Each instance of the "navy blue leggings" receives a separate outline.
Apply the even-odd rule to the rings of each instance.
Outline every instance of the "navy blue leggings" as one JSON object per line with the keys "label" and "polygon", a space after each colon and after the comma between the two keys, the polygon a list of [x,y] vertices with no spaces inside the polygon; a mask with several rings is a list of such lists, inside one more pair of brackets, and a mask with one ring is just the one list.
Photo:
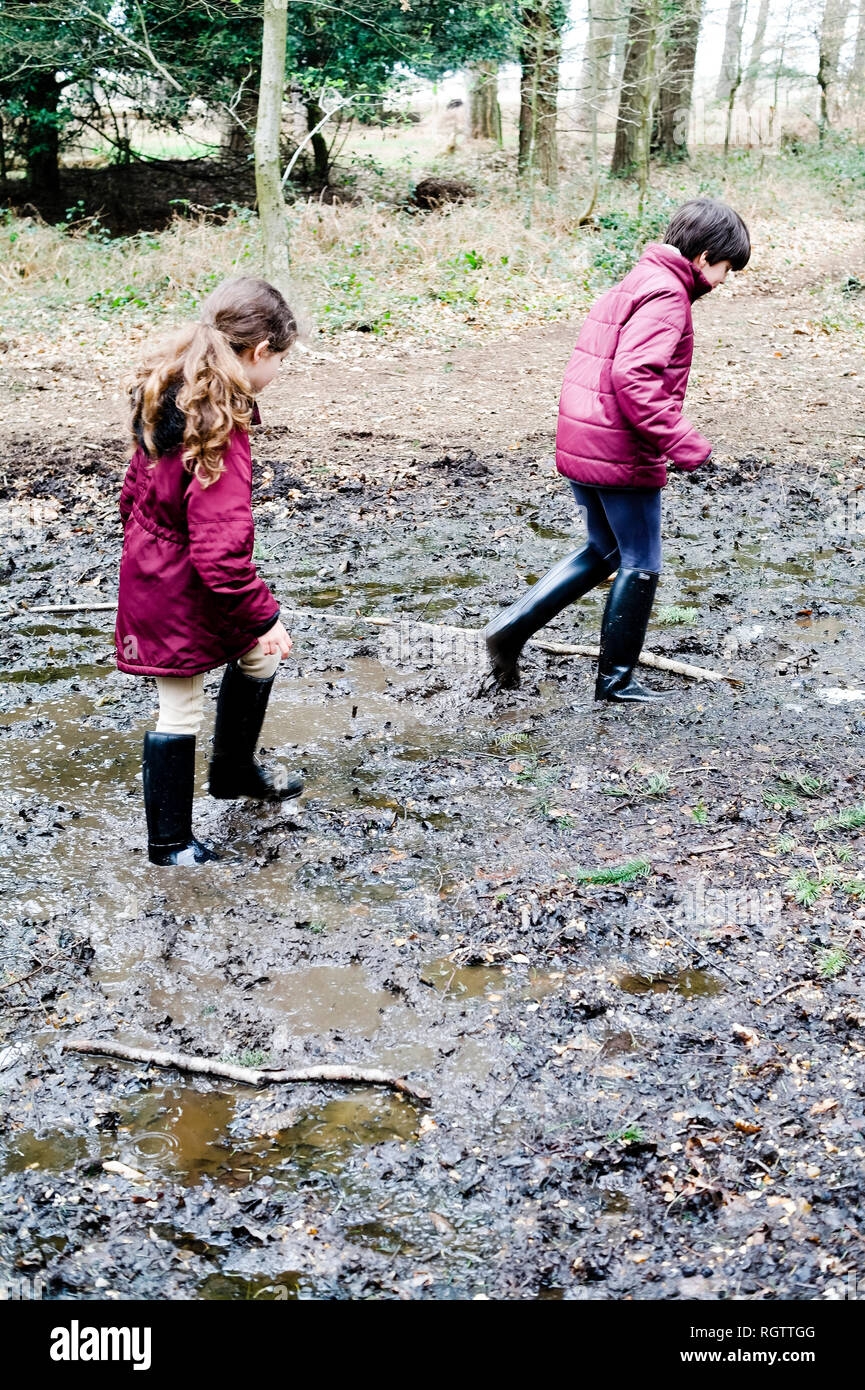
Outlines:
{"label": "navy blue leggings", "polygon": [[603,488],[570,481],[578,506],[584,513],[589,541],[606,557],[617,550],[621,568],[642,570],[660,574],[662,567],[661,542],[661,490],[657,488]]}

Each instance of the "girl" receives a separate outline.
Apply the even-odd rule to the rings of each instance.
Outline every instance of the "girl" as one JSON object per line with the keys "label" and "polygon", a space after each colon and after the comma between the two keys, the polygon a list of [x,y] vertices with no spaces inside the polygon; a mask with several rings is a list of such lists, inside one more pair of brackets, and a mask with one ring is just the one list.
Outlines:
{"label": "girl", "polygon": [[519,685],[518,658],[527,639],[568,605],[617,571],[603,614],[595,699],[622,702],[662,700],[664,694],[646,689],[632,677],[644,640],[661,568],[661,490],[667,481],[666,464],[691,471],[709,458],[712,447],[681,413],[693,351],[691,301],[723,283],[729,270],[742,270],[750,258],[749,232],[737,213],[721,202],[703,197],[686,203],[673,215],[662,244],[648,244],[633,271],[595,303],[582,329],[566,372],[560,401],[556,448],[556,467],[569,481],[586,519],[588,543],[559,562],[520,599],[486,627],[485,637],[495,680],[505,688]]}
{"label": "girl", "polygon": [[130,389],[135,450],[121,492],[120,509],[125,529],[116,631],[117,664],[122,671],[156,677],[160,708],[156,731],[144,735],[143,782],[150,862],[157,864],[198,864],[220,857],[192,836],[192,814],[196,736],[203,718],[203,673],[228,662],[218,696],[209,784],[210,795],[224,800],[245,796],[271,801],[301,794],[302,780],[259,765],[255,752],[279,660],[289,655],[293,643],[279,619],[279,606],[253,565],[252,467],[247,427],[258,420],[254,397],[272,381],[298,333],[294,316],[279,291],[261,279],[242,277],[223,282],[203,305],[200,319],[180,332],[142,364]]}

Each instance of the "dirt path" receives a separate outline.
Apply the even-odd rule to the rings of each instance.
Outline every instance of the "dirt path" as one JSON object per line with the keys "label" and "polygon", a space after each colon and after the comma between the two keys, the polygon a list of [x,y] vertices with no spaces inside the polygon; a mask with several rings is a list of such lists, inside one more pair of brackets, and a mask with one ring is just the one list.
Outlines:
{"label": "dirt path", "polygon": [[[716,464],[669,489],[665,567],[651,647],[725,671],[742,684],[704,687],[673,680],[668,711],[594,709],[589,662],[534,655],[518,693],[491,697],[469,652],[432,652],[364,622],[373,613],[475,627],[559,556],[577,531],[551,463],[556,395],[575,329],[566,325],[499,344],[419,357],[357,339],[328,358],[301,358],[271,396],[257,441],[260,563],[286,604],[297,603],[296,659],[281,675],[265,736],[309,781],[303,806],[286,809],[195,803],[199,831],[237,854],[207,874],[164,874],[144,863],[137,765],[154,693],[111,667],[111,615],[36,616],[36,604],[110,600],[120,544],[113,508],[125,451],[108,383],[103,401],[59,366],[56,383],[18,367],[3,399],[4,655],[0,673],[3,883],[8,977],[0,1054],[0,1254],[4,1277],[41,1279],[53,1297],[182,1297],[827,1297],[861,1272],[865,1117],[861,995],[863,735],[859,365],[841,332],[815,326],[816,289],[840,272],[830,263],[797,284],[745,277],[733,293],[700,305],[691,415],[718,444]],[[249,1091],[60,1054],[63,1037],[102,1032],[131,1042],[242,1058],[384,1064],[416,1077],[434,1096],[429,1112],[361,1088]],[[555,633],[585,641],[596,633],[603,593],[559,618]]]}

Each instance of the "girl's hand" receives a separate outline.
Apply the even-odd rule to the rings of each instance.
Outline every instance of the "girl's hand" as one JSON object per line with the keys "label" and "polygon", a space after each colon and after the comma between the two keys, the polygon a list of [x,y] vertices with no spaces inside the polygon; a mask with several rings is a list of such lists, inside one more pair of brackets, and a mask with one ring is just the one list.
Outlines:
{"label": "girl's hand", "polygon": [[277,620],[271,629],[259,638],[259,643],[267,655],[279,654],[280,658],[286,658],[290,655],[292,648],[292,640],[281,621]]}

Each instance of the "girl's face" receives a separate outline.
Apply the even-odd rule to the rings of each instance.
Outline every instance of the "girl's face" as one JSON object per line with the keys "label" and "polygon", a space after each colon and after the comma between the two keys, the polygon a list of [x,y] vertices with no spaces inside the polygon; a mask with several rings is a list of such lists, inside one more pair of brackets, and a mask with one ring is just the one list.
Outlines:
{"label": "girl's face", "polygon": [[239,356],[254,394],[260,394],[275,378],[284,359],[288,353],[288,349],[282,352],[271,352],[266,339],[251,349],[247,347]]}
{"label": "girl's face", "polygon": [[723,260],[713,264],[708,263],[707,253],[704,252],[692,262],[701,272],[710,285],[714,288],[723,283],[732,267],[730,260]]}

